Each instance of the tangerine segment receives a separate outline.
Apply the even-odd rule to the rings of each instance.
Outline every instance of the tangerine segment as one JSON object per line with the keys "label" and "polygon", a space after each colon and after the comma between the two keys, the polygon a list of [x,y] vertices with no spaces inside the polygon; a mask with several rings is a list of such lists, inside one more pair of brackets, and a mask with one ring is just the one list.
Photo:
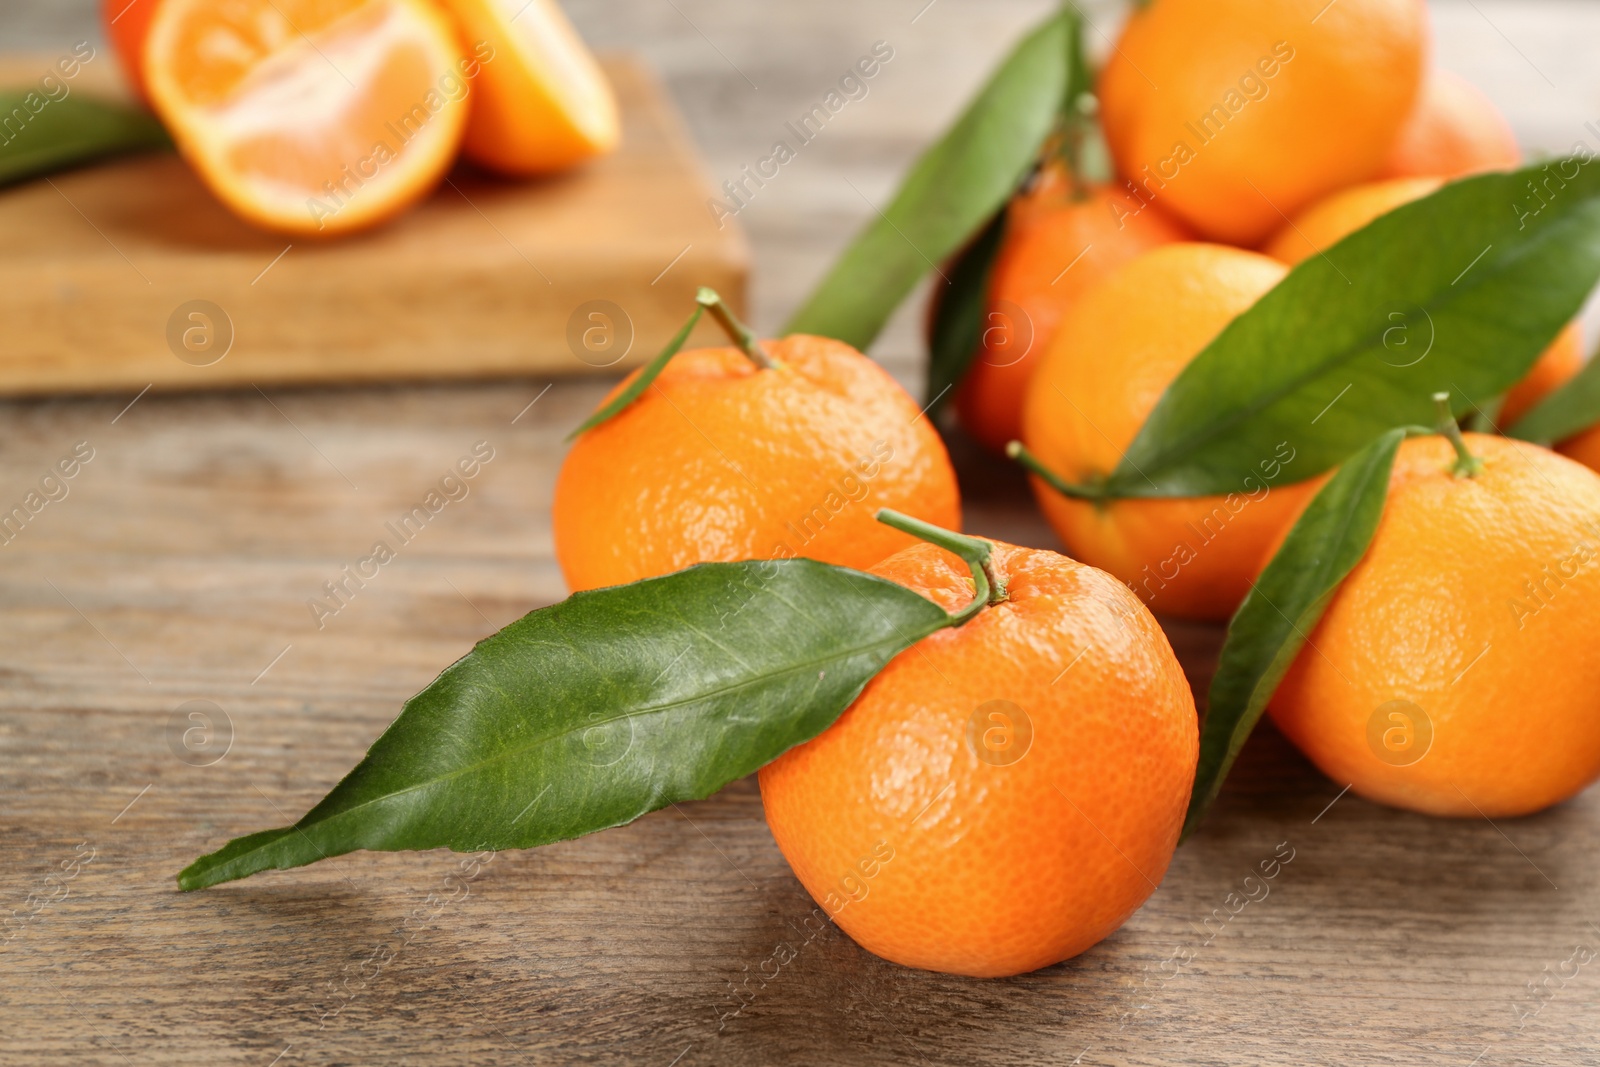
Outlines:
{"label": "tangerine segment", "polygon": [[152,101],[184,154],[213,192],[241,217],[271,229],[307,234],[344,232],[386,220],[425,195],[449,168],[466,127],[467,111],[462,52],[452,23],[428,0],[167,0],[158,8],[145,45],[145,70]]}
{"label": "tangerine segment", "polygon": [[[1054,553],[995,543],[993,565],[1008,595],[961,627],[936,633],[893,659],[830,729],[760,771],[762,801],[773,836],[809,894],[865,949],[903,965],[988,978],[1031,971],[1081,953],[1114,931],[1150,896],[1166,871],[1177,841],[1197,760],[1197,723],[1192,695],[1163,631],[1128,589],[1110,576]],[[974,595],[968,570],[954,556],[924,544],[901,551],[872,570],[954,610]]]}
{"label": "tangerine segment", "polygon": [[[1146,253],[1083,296],[1066,316],[1030,387],[1023,415],[1024,441],[1046,466],[1072,483],[1085,484],[1111,473],[1168,386],[1213,337],[1284,277],[1284,266],[1256,253],[1210,244],[1177,242]],[[1033,484],[1042,511],[1072,554],[1128,583],[1155,612],[1193,618],[1227,619],[1238,606],[1270,554],[1272,544],[1313,490],[1294,441],[1285,439],[1264,452],[1252,467],[1240,471],[1237,491],[1220,496],[1092,502],[1066,498],[1035,477]]]}
{"label": "tangerine segment", "polygon": [[1600,776],[1600,654],[1600,477],[1582,466],[1537,446],[1496,436],[1466,434],[1466,445],[1485,465],[1475,477],[1456,477],[1452,447],[1440,436],[1404,441],[1394,465],[1385,511],[1366,555],[1341,585],[1269,704],[1276,725],[1332,779],[1380,802],[1434,814],[1495,817],[1531,813],[1572,796]]}
{"label": "tangerine segment", "polygon": [[572,591],[630,582],[703,562],[802,557],[865,570],[915,540],[873,518],[885,506],[947,528],[960,528],[958,484],[941,441],[917,405],[883,368],[844,343],[806,334],[763,343],[779,367],[760,371],[735,347],[681,351],[633,405],[581,436],[562,464],[551,509],[557,559]]}
{"label": "tangerine segment", "polygon": [[470,40],[489,48],[474,90],[475,98],[463,148],[467,156],[480,165],[511,175],[537,175],[561,170],[614,149],[620,138],[620,116],[614,93],[601,67],[554,0],[446,0]]}

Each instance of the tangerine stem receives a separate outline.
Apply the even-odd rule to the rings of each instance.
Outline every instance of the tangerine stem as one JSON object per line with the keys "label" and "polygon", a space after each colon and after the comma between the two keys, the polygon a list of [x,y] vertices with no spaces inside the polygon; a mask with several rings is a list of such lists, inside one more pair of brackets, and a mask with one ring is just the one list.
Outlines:
{"label": "tangerine stem", "polygon": [[1078,485],[1068,482],[1055,472],[1046,467],[1022,442],[1013,440],[1006,447],[1006,455],[1060,493],[1070,498],[1095,501],[1104,500],[1105,493],[1094,487]]}
{"label": "tangerine stem", "polygon": [[1437,432],[1449,440],[1456,452],[1456,460],[1452,467],[1452,473],[1457,477],[1472,477],[1483,471],[1483,463],[1481,459],[1469,452],[1449,402],[1449,392],[1443,391],[1433,394],[1433,399],[1439,413]]}
{"label": "tangerine stem", "polygon": [[696,303],[710,312],[731,339],[758,368],[766,370],[774,369],[781,365],[768,354],[753,331],[735,317],[717,292],[709,287],[702,286],[697,290]]}
{"label": "tangerine stem", "polygon": [[885,507],[877,511],[875,517],[879,522],[945,549],[962,558],[968,565],[973,577],[975,589],[974,599],[962,610],[951,614],[952,625],[962,625],[984,608],[1002,602],[1007,598],[1005,585],[994,572],[992,562],[992,546],[990,542],[953,532]]}

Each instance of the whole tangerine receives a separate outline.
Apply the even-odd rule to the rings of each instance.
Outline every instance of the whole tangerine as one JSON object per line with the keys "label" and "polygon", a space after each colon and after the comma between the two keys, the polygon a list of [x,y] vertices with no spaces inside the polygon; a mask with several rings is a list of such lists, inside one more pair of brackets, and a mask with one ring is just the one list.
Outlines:
{"label": "whole tangerine", "polygon": [[1427,72],[1415,106],[1399,134],[1379,174],[1384,177],[1433,176],[1455,177],[1487,170],[1511,170],[1522,163],[1522,154],[1509,122],[1489,98],[1470,81],[1450,71],[1435,67]]}
{"label": "whole tangerine", "polygon": [[[1079,954],[1116,930],[1156,889],[1175,849],[1197,761],[1197,725],[1192,694],[1167,639],[1148,610],[1115,578],[1054,553],[993,542],[989,571],[1004,595],[960,627],[934,633],[889,662],[831,728],[765,767],[758,776],[766,816],[775,840],[809,894],[865,949],[899,964],[964,975],[1001,976],[1033,970]],[[968,568],[943,549],[920,543],[872,569],[954,611],[974,598]]]}
{"label": "whole tangerine", "polygon": [[[1091,484],[1113,471],[1166,388],[1219,331],[1277,283],[1287,271],[1282,264],[1256,253],[1212,244],[1177,243],[1146,253],[1091,291],[1068,312],[1031,385],[1025,404],[1023,442],[1039,463],[1070,483]],[[1242,601],[1278,537],[1313,490],[1295,464],[1296,449],[1286,441],[1242,475],[1237,492],[1211,497],[1086,500],[1063,496],[1037,475],[1031,480],[1040,506],[1070,553],[1128,583],[1154,612],[1193,618],[1226,620]]]}
{"label": "whole tangerine", "polygon": [[1475,474],[1457,474],[1457,456],[1444,436],[1409,439],[1402,444],[1393,467],[1385,510],[1367,552],[1336,593],[1268,705],[1275,724],[1329,777],[1381,803],[1439,815],[1500,817],[1534,812],[1573,796],[1600,776],[1600,723],[1593,695],[1600,690],[1600,475],[1539,446],[1495,436],[1464,434],[1463,445],[1481,464]]}
{"label": "whole tangerine", "polygon": [[[557,560],[572,591],[626,583],[709,561],[803,557],[864,570],[912,542],[912,537],[873,520],[878,508],[891,508],[946,528],[960,528],[960,504],[956,478],[941,440],[916,403],[881,367],[842,341],[794,334],[763,345],[775,366],[761,367],[737,346],[681,351],[636,401],[578,438],[560,469],[551,510]],[[637,370],[607,395],[608,402],[632,383]]]}
{"label": "whole tangerine", "polygon": [[964,430],[981,445],[997,454],[1021,434],[1022,408],[1027,385],[1053,337],[1065,310],[1094,284],[1147,250],[1185,238],[1185,230],[1158,208],[1147,208],[1118,187],[1102,184],[1073,185],[1060,168],[1048,168],[1034,186],[1008,204],[1005,236],[991,274],[981,347],[953,398]]}
{"label": "whole tangerine", "polygon": [[161,0],[150,13],[141,53],[143,82],[152,105],[183,156],[210,191],[238,217],[265,229],[309,236],[333,236],[375,226],[392,219],[428,195],[443,179],[457,156],[471,108],[468,95],[441,92],[468,67],[458,29],[452,17],[432,0]]}
{"label": "whole tangerine", "polygon": [[1372,176],[1383,163],[1418,94],[1427,39],[1425,6],[1414,0],[1155,0],[1133,10],[1106,63],[1098,84],[1106,135],[1119,169],[1142,200],[1163,204],[1208,238],[1251,247],[1306,204],[1334,190]]}

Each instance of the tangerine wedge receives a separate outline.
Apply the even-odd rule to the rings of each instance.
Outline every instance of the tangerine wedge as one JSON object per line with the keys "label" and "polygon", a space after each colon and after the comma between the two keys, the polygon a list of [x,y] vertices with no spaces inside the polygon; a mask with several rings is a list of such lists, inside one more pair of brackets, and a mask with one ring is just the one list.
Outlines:
{"label": "tangerine wedge", "polygon": [[151,100],[182,152],[215,195],[245,220],[283,233],[332,235],[387,221],[429,192],[452,164],[467,125],[470,63],[449,16],[427,0],[164,0],[156,10],[144,46],[144,73]]}
{"label": "tangerine wedge", "polygon": [[554,0],[444,0],[484,62],[473,87],[473,105],[464,148],[467,158],[487,168],[507,175],[530,176],[558,172],[613,149],[621,136],[619,114],[612,87],[592,54]]}

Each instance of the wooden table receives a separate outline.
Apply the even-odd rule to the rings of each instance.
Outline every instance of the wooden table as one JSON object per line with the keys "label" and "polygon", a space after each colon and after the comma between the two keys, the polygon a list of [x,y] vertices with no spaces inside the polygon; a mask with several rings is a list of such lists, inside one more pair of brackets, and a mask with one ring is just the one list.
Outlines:
{"label": "wooden table", "polygon": [[[1566,981],[1553,977],[1578,946],[1600,947],[1600,790],[1537,817],[1500,822],[1424,819],[1343,796],[1268,728],[1252,741],[1204,831],[1180,851],[1160,891],[1119,933],[1072,962],[1006,981],[975,981],[901,969],[870,956],[834,930],[805,944],[795,925],[811,906],[766,832],[753,782],[586,840],[493,858],[454,902],[436,904],[459,858],[448,854],[354,855],[189,896],[174,891],[173,873],[226,838],[293,819],[347,770],[406,698],[481,635],[562,594],[546,516],[562,436],[602,394],[602,379],[538,380],[475,385],[97,397],[0,403],[0,503],[8,507],[80,441],[94,453],[77,478],[0,552],[0,903],[18,916],[0,947],[0,1063],[11,1064],[820,1064],[1592,1064],[1600,1061],[1600,960]],[[764,151],[774,131],[879,37],[898,49],[873,91],[743,213],[757,257],[756,317],[774,328],[912,153],[1041,3],[942,1],[911,22],[923,0],[813,0],[803,5],[593,0],[572,7],[600,44],[643,47],[670,79],[721,179]],[[1491,88],[1533,146],[1565,147],[1600,110],[1600,78],[1590,58],[1600,13],[1576,2],[1437,4],[1443,58]],[[320,631],[305,602],[480,439],[496,452],[473,486]],[[1027,543],[1053,545],[1015,474],[956,445],[971,529]],[[84,8],[24,4],[8,48],[68,42]],[[1217,927],[1243,877],[1284,842],[1295,851],[1269,893]],[[799,952],[736,1018],[732,992],[782,941]],[[1172,637],[1202,690],[1219,635],[1205,627],[1173,626]],[[910,382],[917,376],[909,312],[881,344],[881,356]]]}

